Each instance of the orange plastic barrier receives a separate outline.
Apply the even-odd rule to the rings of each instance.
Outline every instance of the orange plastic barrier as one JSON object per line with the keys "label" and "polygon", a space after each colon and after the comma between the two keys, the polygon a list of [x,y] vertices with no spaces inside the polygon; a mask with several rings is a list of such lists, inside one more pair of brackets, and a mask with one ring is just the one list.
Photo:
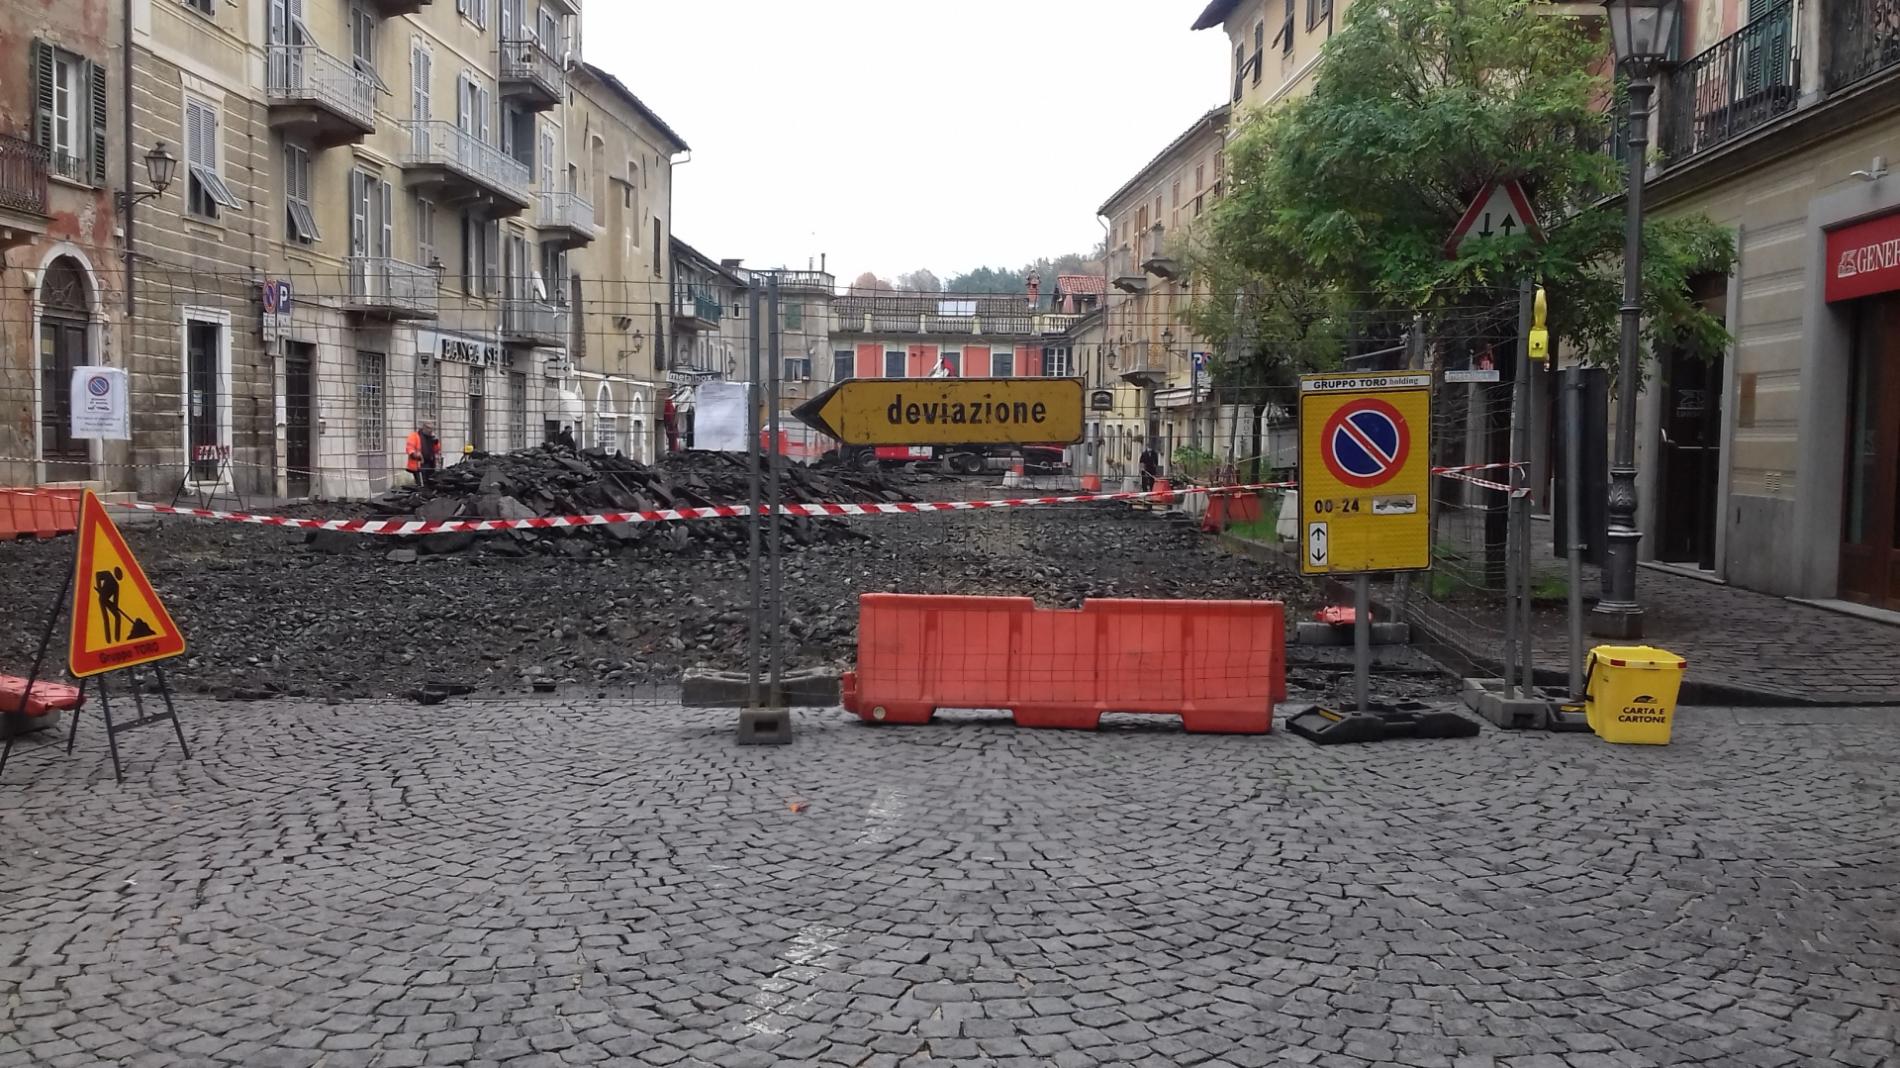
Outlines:
{"label": "orange plastic barrier", "polygon": [[1161,504],[1174,504],[1176,499],[1174,494],[1171,480],[1163,478],[1157,478],[1154,483],[1151,492],[1157,495],[1152,499]]}
{"label": "orange plastic barrier", "polygon": [[857,670],[844,675],[843,707],[869,722],[927,724],[939,708],[1007,709],[1019,726],[1095,729],[1103,712],[1178,714],[1189,732],[1262,733],[1270,730],[1274,703],[1286,697],[1284,606],[1274,601],[1087,600],[1079,610],[1041,610],[1028,598],[861,594]]}
{"label": "orange plastic barrier", "polygon": [[46,538],[76,530],[81,489],[36,489],[0,488],[0,540],[10,540],[22,537]]}
{"label": "orange plastic barrier", "polygon": [[1234,523],[1259,521],[1262,517],[1262,506],[1260,497],[1256,494],[1210,494],[1207,511],[1203,514],[1202,529],[1206,532],[1221,532]]}
{"label": "orange plastic barrier", "polygon": [[1084,474],[1080,478],[1080,487],[1083,492],[1098,492],[1101,488],[1101,475]]}
{"label": "orange plastic barrier", "polygon": [[[35,682],[25,704],[24,715],[34,718],[55,710],[79,708],[82,702],[80,690],[75,686],[41,680]],[[20,699],[28,680],[19,677],[0,675],[0,715],[10,716],[21,710]]]}

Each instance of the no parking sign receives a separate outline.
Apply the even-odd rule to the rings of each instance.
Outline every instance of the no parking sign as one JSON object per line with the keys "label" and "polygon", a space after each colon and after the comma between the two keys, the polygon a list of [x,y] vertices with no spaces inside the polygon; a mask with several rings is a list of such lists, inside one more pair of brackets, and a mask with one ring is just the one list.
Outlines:
{"label": "no parking sign", "polygon": [[1430,374],[1423,373],[1306,375],[1301,378],[1299,480],[1303,574],[1329,574],[1419,570],[1430,568]]}

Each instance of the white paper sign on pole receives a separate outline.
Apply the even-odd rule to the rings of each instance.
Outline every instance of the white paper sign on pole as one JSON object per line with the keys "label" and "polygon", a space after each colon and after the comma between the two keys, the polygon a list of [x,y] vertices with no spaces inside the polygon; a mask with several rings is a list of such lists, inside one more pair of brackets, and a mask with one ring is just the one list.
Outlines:
{"label": "white paper sign on pole", "polygon": [[737,382],[704,382],[695,388],[695,404],[692,447],[697,450],[743,452],[748,450],[748,384]]}
{"label": "white paper sign on pole", "polygon": [[125,370],[117,367],[97,366],[74,367],[71,382],[71,437],[82,439],[129,440],[129,386]]}

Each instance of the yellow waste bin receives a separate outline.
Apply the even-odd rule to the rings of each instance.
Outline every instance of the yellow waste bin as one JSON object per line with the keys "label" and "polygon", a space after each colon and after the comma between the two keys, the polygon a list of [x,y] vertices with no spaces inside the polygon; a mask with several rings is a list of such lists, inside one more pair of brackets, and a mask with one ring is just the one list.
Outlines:
{"label": "yellow waste bin", "polygon": [[1600,646],[1590,650],[1585,695],[1587,725],[1604,741],[1622,744],[1669,744],[1673,717],[1686,660],[1665,650],[1647,646]]}

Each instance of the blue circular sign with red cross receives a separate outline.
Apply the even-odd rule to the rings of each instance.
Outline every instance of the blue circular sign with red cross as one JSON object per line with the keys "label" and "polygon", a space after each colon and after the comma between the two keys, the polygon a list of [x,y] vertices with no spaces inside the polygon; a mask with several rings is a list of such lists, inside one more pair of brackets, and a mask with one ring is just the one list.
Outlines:
{"label": "blue circular sign with red cross", "polygon": [[1363,489],[1379,486],[1395,477],[1406,463],[1410,447],[1410,432],[1405,418],[1394,406],[1380,399],[1367,397],[1348,402],[1336,410],[1326,423],[1320,439],[1322,459],[1329,471],[1343,484]]}

